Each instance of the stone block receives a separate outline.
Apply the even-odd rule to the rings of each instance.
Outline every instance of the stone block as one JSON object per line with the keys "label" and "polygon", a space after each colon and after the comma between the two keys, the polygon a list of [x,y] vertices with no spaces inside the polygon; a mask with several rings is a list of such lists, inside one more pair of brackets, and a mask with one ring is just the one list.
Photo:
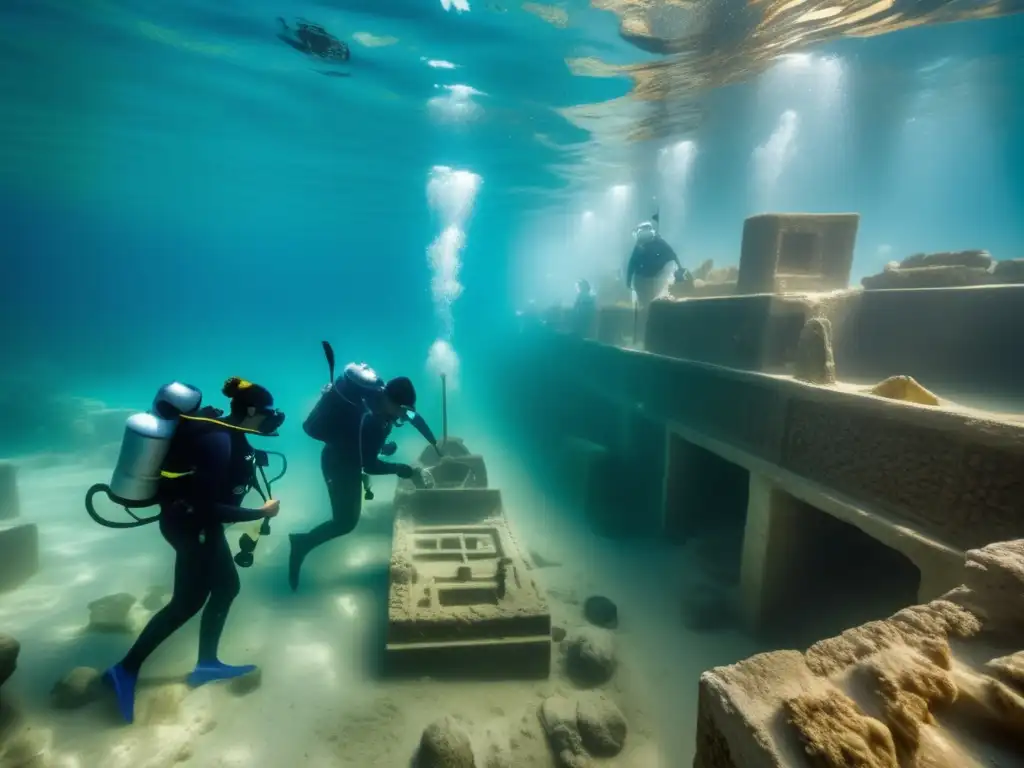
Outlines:
{"label": "stone block", "polygon": [[[1024,700],[1018,687],[1024,673],[1024,558],[1024,540],[991,545],[968,553],[964,585],[929,603],[905,609],[882,621],[871,622],[814,644],[807,652],[781,651],[760,654],[730,666],[715,668],[701,675],[694,768],[839,768],[853,765],[895,768],[903,764],[920,766],[1015,765],[1019,763]],[[972,738],[981,732],[994,738]]]}
{"label": "stone block", "polygon": [[39,566],[39,551],[38,530],[36,524],[2,524],[0,528],[0,592],[11,590],[18,587],[38,572]]}
{"label": "stone block", "polygon": [[547,677],[551,666],[551,620],[548,607],[499,509],[497,514],[479,523],[426,526],[403,512],[396,519],[391,563],[386,654],[388,670],[397,673],[507,677],[532,676]]}
{"label": "stone block", "polygon": [[17,476],[17,465],[12,462],[0,461],[0,520],[10,520],[18,517],[20,513],[20,507]]}
{"label": "stone block", "polygon": [[737,288],[739,294],[773,293],[794,291],[843,289],[848,287],[860,214],[762,214],[745,219]]}

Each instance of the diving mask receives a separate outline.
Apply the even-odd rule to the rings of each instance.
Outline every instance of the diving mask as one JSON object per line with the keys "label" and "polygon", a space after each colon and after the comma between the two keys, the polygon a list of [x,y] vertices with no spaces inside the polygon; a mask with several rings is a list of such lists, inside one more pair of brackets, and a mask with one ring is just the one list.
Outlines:
{"label": "diving mask", "polygon": [[640,224],[633,231],[634,238],[639,242],[645,242],[653,239],[656,235],[656,231],[653,223],[648,221]]}
{"label": "diving mask", "polygon": [[278,409],[265,409],[257,412],[257,414],[263,417],[259,425],[258,432],[265,436],[278,436],[278,430],[284,422],[286,418],[286,414],[282,411]]}

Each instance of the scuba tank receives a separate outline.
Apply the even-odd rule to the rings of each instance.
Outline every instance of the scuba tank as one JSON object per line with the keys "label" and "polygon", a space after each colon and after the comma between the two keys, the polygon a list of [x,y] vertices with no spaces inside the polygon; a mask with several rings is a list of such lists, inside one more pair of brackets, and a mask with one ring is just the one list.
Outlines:
{"label": "scuba tank", "polygon": [[[135,414],[128,418],[117,462],[109,485],[97,484],[91,487],[86,494],[85,505],[88,512],[95,521],[107,527],[118,528],[130,528],[157,521],[159,515],[141,519],[130,512],[131,508],[142,508],[156,505],[163,464],[166,458],[181,415],[197,412],[202,402],[202,393],[197,387],[179,382],[172,382],[158,390],[149,411]],[[92,500],[98,492],[104,492],[111,500],[125,508],[133,518],[134,522],[112,522],[97,514]]]}
{"label": "scuba tank", "polygon": [[329,442],[344,409],[352,405],[363,411],[369,410],[365,401],[368,396],[383,390],[384,384],[376,372],[365,363],[351,363],[345,366],[340,376],[334,379],[334,354],[328,342],[322,342],[329,365],[330,381],[322,388],[320,398],[303,424],[304,431],[311,437],[322,442]]}
{"label": "scuba tank", "polygon": [[111,497],[118,501],[124,500],[134,504],[151,503],[157,493],[161,476],[161,469],[169,451],[171,440],[177,428],[179,415],[195,412],[201,406],[202,394],[197,388],[177,381],[160,388],[149,411],[132,415],[127,421],[118,460],[109,487]]}

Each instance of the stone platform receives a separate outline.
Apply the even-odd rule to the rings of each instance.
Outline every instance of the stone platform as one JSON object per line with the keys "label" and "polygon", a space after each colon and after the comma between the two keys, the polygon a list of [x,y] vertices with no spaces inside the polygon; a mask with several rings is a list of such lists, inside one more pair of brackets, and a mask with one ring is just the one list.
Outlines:
{"label": "stone platform", "polygon": [[695,768],[896,768],[904,767],[1024,766],[1024,540],[990,545],[968,553],[964,585],[931,603],[904,609],[887,620],[871,622],[810,646],[807,652],[779,651],[757,655],[734,665],[712,669],[701,676]]}
{"label": "stone platform", "polygon": [[396,514],[390,571],[386,665],[390,673],[403,674],[504,678],[515,677],[547,677],[551,662],[551,620],[548,606],[505,520],[500,490],[460,486],[427,489],[399,488],[395,498]]}
{"label": "stone platform", "polygon": [[17,588],[39,571],[39,539],[37,525],[31,524],[1,523],[0,528],[0,592],[8,591]]}

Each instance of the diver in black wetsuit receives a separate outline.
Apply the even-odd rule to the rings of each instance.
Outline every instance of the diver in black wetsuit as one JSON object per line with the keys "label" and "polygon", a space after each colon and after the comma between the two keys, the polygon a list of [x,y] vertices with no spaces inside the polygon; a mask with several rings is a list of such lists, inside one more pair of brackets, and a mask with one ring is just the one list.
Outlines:
{"label": "diver in black wetsuit", "polygon": [[294,30],[287,23],[282,17],[277,19],[283,30],[277,34],[278,38],[298,51],[324,60],[346,62],[350,59],[350,49],[346,44],[329,33],[320,25],[299,19]]}
{"label": "diver in black wetsuit", "polygon": [[154,650],[202,609],[198,661],[187,682],[193,686],[239,676],[254,670],[255,665],[231,666],[218,661],[218,647],[230,606],[240,590],[240,582],[224,530],[226,524],[254,521],[278,515],[279,502],[272,499],[256,510],[239,506],[255,481],[255,454],[245,434],[275,435],[285,416],[273,408],[273,397],[264,387],[233,377],[224,384],[223,394],[231,399],[231,414],[223,419],[221,410],[207,407],[181,417],[161,473],[159,526],[162,535],[176,552],[173,595],[169,603],[153,616],[125,657],[106,673],[116,692],[121,713],[129,723],[133,721],[135,688],[141,666]]}
{"label": "diver in black wetsuit", "polygon": [[386,441],[393,427],[409,419],[440,454],[436,439],[420,416],[414,413],[416,394],[412,382],[406,377],[393,378],[384,385],[370,368],[354,365],[348,366],[342,376],[326,388],[319,402],[302,426],[307,435],[325,443],[321,458],[322,473],[327,484],[332,510],[332,519],[318,526],[308,533],[290,534],[289,585],[297,591],[302,563],[310,551],[326,542],[352,532],[359,521],[363,496],[362,475],[395,475],[404,479],[415,478],[420,471],[410,465],[380,460],[380,454],[393,455],[396,445]]}

